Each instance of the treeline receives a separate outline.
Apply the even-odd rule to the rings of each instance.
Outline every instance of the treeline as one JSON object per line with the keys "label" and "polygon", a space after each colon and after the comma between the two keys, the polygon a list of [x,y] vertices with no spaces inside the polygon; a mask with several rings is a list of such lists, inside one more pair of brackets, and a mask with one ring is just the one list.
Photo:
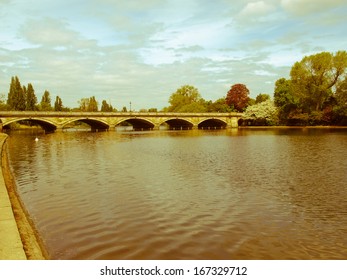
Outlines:
{"label": "treeline", "polygon": [[300,62],[296,62],[292,67],[290,73],[290,79],[281,78],[276,81],[272,101],[269,94],[260,94],[254,99],[250,98],[248,88],[243,84],[236,84],[232,85],[225,98],[221,98],[214,102],[210,101],[206,101],[202,98],[197,89],[192,86],[186,85],[180,88],[170,96],[169,102],[170,106],[163,109],[169,112],[228,112],[233,111],[244,112],[243,125],[347,125],[347,51],[339,51],[335,53],[324,52],[304,57]]}
{"label": "treeline", "polygon": [[[195,86],[187,85],[182,86],[169,96],[169,106],[162,109],[163,112],[244,112],[243,125],[347,125],[347,51],[339,51],[335,53],[324,52],[304,57],[301,61],[294,64],[291,69],[289,79],[281,78],[276,81],[272,100],[267,93],[258,94],[255,99],[249,97],[250,92],[245,84],[233,84],[227,94],[214,101],[204,100]],[[57,95],[52,107],[50,93],[46,90],[43,94],[39,104],[33,87],[30,83],[26,86],[22,86],[17,76],[12,77],[7,99],[3,95],[0,99],[0,110],[37,111],[77,111],[94,112],[99,111],[99,104],[94,96],[80,99],[79,107],[71,109],[64,106],[61,98]],[[100,112],[113,112],[118,111],[105,100],[101,102]],[[140,109],[139,112],[157,112],[157,107],[148,109]],[[127,111],[127,107],[123,107],[121,111]]]}
{"label": "treeline", "polygon": [[8,94],[7,101],[4,100],[4,96],[1,96],[0,103],[0,109],[3,110],[26,111],[64,111],[66,108],[63,107],[62,101],[60,97],[56,96],[54,107],[52,107],[50,93],[46,90],[43,94],[39,104],[34,89],[31,83],[26,86],[22,86],[17,76],[11,78],[10,88]]}
{"label": "treeline", "polygon": [[[7,111],[83,111],[88,112],[99,111],[98,107],[98,103],[94,96],[89,98],[82,98],[79,102],[79,107],[73,109],[63,106],[63,100],[58,96],[56,96],[53,106],[51,96],[49,91],[45,90],[43,94],[39,103],[32,84],[30,83],[26,86],[24,85],[22,86],[17,76],[11,78],[10,86],[7,98],[7,100],[4,95],[0,95],[0,110]],[[117,111],[113,107],[104,100],[103,99],[101,107],[101,111],[106,112],[110,112]]]}
{"label": "treeline", "polygon": [[296,62],[291,69],[290,74],[290,79],[282,78],[276,81],[274,92],[274,102],[278,110],[278,116],[280,124],[293,125],[347,125],[347,55],[346,51],[339,51],[334,54],[332,53],[324,52],[309,56],[305,56],[300,62]]}

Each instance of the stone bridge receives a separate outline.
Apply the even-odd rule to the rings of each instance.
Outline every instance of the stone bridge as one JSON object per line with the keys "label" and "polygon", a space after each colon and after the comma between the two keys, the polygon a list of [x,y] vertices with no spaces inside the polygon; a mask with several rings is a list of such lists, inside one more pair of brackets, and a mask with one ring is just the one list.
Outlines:
{"label": "stone bridge", "polygon": [[125,122],[129,125],[132,125],[134,130],[149,130],[158,129],[165,124],[170,129],[178,130],[195,129],[210,129],[233,128],[237,128],[239,119],[242,118],[242,113],[174,113],[152,112],[145,113],[141,112],[53,112],[25,111],[21,112],[17,111],[4,111],[0,113],[0,130],[7,129],[11,123],[22,121],[29,121],[32,123],[40,125],[47,133],[62,130],[77,121],[90,125],[92,131],[104,131],[113,130],[118,126]]}

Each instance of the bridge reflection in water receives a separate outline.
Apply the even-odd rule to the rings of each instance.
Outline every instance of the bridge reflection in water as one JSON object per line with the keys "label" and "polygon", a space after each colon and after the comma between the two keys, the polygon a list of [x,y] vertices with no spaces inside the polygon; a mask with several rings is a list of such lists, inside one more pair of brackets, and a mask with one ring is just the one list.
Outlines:
{"label": "bridge reflection in water", "polygon": [[111,113],[101,112],[32,112],[26,111],[22,112],[14,111],[5,111],[0,113],[0,130],[9,129],[10,124],[15,122],[26,121],[39,125],[48,133],[57,131],[61,131],[73,123],[78,122],[86,123],[90,126],[92,131],[104,131],[115,130],[117,126],[126,123],[135,130],[151,130],[160,129],[164,124],[168,129],[177,130],[200,129],[214,129],[237,128],[238,122],[242,117],[243,113],[165,113],[159,112],[153,113],[131,112],[113,112]]}

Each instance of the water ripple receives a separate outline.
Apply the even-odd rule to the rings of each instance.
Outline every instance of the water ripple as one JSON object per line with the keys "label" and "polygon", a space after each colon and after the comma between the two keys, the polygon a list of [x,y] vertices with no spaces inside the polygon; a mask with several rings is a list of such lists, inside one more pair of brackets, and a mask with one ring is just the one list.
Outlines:
{"label": "water ripple", "polygon": [[347,241],[345,234],[347,227],[347,163],[342,151],[346,150],[347,132],[334,133],[316,132],[311,135],[296,131],[256,130],[249,132],[239,130],[239,136],[231,135],[224,131],[216,132],[134,133],[66,133],[45,135],[35,146],[31,136],[11,135],[9,143],[10,157],[19,192],[53,259],[345,259],[347,252]]}

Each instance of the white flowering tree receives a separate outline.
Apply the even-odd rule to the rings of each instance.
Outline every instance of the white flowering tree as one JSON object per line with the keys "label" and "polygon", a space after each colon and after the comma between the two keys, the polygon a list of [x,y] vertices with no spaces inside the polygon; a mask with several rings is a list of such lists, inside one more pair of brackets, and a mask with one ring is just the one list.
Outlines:
{"label": "white flowering tree", "polygon": [[253,124],[270,125],[277,125],[278,123],[278,110],[273,101],[269,99],[265,101],[251,106],[248,106],[244,113],[244,119],[251,121],[252,121]]}

